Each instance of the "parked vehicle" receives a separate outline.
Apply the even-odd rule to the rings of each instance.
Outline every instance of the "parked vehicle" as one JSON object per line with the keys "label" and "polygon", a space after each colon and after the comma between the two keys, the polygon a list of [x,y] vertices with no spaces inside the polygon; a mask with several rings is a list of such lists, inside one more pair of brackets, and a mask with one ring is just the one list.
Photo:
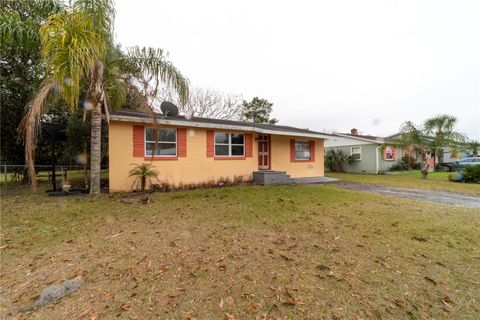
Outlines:
{"label": "parked vehicle", "polygon": [[445,171],[452,171],[461,170],[468,166],[473,166],[480,165],[480,157],[468,157],[466,158],[452,162],[447,162],[439,164],[444,168]]}

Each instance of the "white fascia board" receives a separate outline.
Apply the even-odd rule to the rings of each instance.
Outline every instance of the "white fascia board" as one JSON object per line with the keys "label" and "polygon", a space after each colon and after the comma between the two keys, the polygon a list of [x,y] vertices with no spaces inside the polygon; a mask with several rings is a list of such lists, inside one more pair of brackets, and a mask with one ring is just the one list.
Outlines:
{"label": "white fascia board", "polygon": [[[254,126],[245,126],[231,125],[208,123],[202,123],[194,122],[186,120],[173,120],[158,118],[157,120],[157,124],[191,127],[205,128],[244,131],[255,132],[263,134],[268,134],[289,136],[308,137],[322,139],[328,139],[332,138],[326,135],[311,133],[305,133],[293,132],[277,130],[271,130],[253,127]],[[142,123],[149,123],[153,124],[153,119],[149,118],[142,118],[125,116],[117,115],[111,115],[109,120],[120,121]]]}
{"label": "white fascia board", "polygon": [[351,135],[347,135],[338,133],[334,133],[335,136],[338,136],[351,139],[364,141],[378,144],[382,144],[384,143],[383,141],[379,141],[365,138],[353,136]]}

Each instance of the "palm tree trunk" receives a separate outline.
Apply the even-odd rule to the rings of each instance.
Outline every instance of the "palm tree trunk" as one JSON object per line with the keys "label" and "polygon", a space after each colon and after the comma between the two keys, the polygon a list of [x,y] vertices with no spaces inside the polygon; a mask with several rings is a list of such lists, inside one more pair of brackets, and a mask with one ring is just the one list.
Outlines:
{"label": "palm tree trunk", "polygon": [[92,111],[91,124],[91,141],[90,164],[91,175],[90,188],[90,196],[96,196],[100,195],[100,181],[101,159],[101,105],[97,103]]}
{"label": "palm tree trunk", "polygon": [[103,63],[98,60],[95,63],[91,77],[91,82],[87,98],[93,105],[91,120],[91,141],[90,164],[91,175],[90,190],[90,196],[96,196],[100,195],[100,181],[101,159],[101,126],[102,104],[104,100],[103,81]]}

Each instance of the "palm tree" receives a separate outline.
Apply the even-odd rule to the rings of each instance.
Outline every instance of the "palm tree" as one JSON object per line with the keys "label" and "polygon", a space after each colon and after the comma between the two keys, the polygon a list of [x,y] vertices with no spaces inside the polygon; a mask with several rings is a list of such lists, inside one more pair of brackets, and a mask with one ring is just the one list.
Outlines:
{"label": "palm tree", "polygon": [[151,184],[151,178],[157,178],[158,176],[158,171],[150,169],[152,168],[152,164],[148,164],[144,163],[139,165],[137,164],[131,164],[135,167],[129,171],[129,177],[135,177],[135,179],[132,185],[132,187],[136,184],[140,183],[142,193],[146,190],[145,189],[147,179]]}
{"label": "palm tree", "polygon": [[430,145],[431,149],[435,155],[437,155],[440,163],[443,162],[443,149],[446,147],[451,147],[456,150],[461,144],[465,142],[465,136],[453,130],[457,122],[457,118],[453,116],[445,114],[441,114],[433,117],[426,120],[423,125],[424,130],[424,134],[432,138]]}
{"label": "palm tree", "polygon": [[467,143],[467,148],[471,150],[472,150],[472,156],[476,158],[477,156],[478,158],[478,151],[480,148],[480,141],[474,140],[472,140]]}
{"label": "palm tree", "polygon": [[416,150],[421,156],[421,168],[423,168],[427,161],[427,153],[429,149],[430,140],[423,134],[423,128],[416,125],[411,121],[407,121],[401,125],[400,134],[389,139],[388,138],[384,145],[396,145],[408,150]]}
{"label": "palm tree", "polygon": [[[71,5],[65,5],[65,10],[52,14],[39,31],[41,43],[41,53],[47,67],[46,76],[40,89],[27,107],[27,112],[20,127],[25,143],[25,158],[29,171],[32,188],[36,187],[34,164],[36,140],[41,116],[48,108],[50,98],[61,97],[72,110],[82,106],[87,111],[91,111],[90,195],[95,196],[100,194],[101,134],[102,112],[109,118],[109,108],[124,104],[125,92],[129,86],[141,85],[144,101],[144,106],[154,118],[152,103],[161,82],[175,90],[185,99],[188,95],[188,80],[167,60],[163,50],[148,48],[131,48],[125,54],[113,43],[113,24],[115,12],[112,0],[77,0]],[[85,88],[85,98],[80,105],[80,94]]]}
{"label": "palm tree", "polygon": [[465,136],[453,130],[457,121],[455,117],[447,115],[440,115],[431,118],[424,121],[423,126],[418,126],[410,121],[405,122],[400,129],[400,134],[387,140],[386,144],[392,145],[397,145],[401,146],[405,149],[413,149],[421,154],[421,167],[423,168],[427,161],[427,153],[431,152],[440,156],[438,161],[442,162],[443,154],[442,150],[446,147],[451,147],[455,150],[465,142]]}

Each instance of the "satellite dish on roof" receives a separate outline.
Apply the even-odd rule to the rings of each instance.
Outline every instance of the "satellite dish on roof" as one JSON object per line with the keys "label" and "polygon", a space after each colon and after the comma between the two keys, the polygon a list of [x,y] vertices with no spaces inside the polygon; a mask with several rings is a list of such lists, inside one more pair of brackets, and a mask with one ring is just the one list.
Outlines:
{"label": "satellite dish on roof", "polygon": [[162,101],[160,108],[163,114],[168,117],[169,116],[177,116],[179,113],[177,106],[170,102],[166,101],[164,101],[163,103]]}

